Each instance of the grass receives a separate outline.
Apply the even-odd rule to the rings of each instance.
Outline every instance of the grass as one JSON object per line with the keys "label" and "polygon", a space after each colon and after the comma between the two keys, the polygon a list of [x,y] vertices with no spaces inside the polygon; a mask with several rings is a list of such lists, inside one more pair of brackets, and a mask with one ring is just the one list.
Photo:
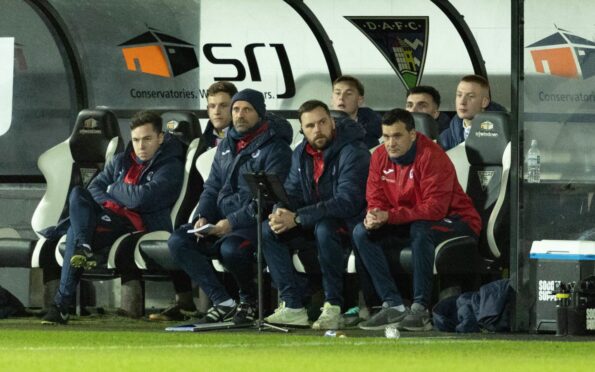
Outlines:
{"label": "grass", "polygon": [[574,343],[549,337],[530,337],[524,340],[504,339],[491,335],[460,336],[433,332],[421,335],[405,334],[397,340],[383,338],[379,332],[368,333],[346,330],[347,338],[321,337],[323,332],[303,331],[284,334],[248,330],[200,333],[176,333],[162,332],[164,325],[138,321],[108,320],[75,320],[67,326],[39,326],[37,320],[18,320],[0,321],[0,370],[5,371],[214,371],[327,371],[374,371],[392,370],[521,371],[591,371],[595,362],[594,343],[582,338],[573,338]]}

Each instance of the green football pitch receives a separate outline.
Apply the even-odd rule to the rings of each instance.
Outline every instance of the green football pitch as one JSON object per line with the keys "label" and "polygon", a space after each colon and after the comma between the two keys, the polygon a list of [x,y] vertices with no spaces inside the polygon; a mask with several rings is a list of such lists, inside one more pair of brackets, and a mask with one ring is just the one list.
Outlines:
{"label": "green football pitch", "polygon": [[36,318],[25,318],[0,321],[0,371],[253,371],[378,371],[393,370],[414,371],[418,370],[439,371],[593,371],[595,367],[595,344],[592,337],[578,337],[558,338],[554,336],[522,335],[496,335],[482,334],[465,336],[435,332],[419,334],[403,333],[400,339],[387,339],[379,332],[345,330],[346,338],[323,337],[323,331],[300,330],[285,334],[256,330],[214,331],[206,333],[176,332],[162,331],[169,323],[160,324],[106,317],[98,319],[83,319],[71,321],[67,326],[41,326]]}

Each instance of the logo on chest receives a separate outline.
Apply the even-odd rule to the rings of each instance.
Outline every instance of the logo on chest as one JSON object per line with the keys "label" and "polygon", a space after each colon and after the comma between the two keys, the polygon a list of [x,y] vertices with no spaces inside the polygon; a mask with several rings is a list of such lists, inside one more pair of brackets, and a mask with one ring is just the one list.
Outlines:
{"label": "logo on chest", "polygon": [[394,169],[385,169],[382,171],[383,173],[382,177],[381,175],[381,180],[390,183],[396,183],[396,180],[394,179],[395,173]]}

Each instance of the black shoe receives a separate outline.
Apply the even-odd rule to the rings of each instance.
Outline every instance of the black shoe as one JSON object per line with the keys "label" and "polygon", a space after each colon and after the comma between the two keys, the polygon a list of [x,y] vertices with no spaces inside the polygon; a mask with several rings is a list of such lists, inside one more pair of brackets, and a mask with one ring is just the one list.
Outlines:
{"label": "black shoe", "polygon": [[215,305],[209,309],[204,317],[197,322],[198,324],[213,323],[224,322],[231,321],[233,318],[237,308],[237,305],[229,306]]}
{"label": "black shoe", "polygon": [[383,306],[381,310],[374,315],[369,319],[358,324],[358,327],[365,330],[379,330],[384,329],[388,326],[393,326],[398,327],[401,321],[409,314],[409,310],[405,308],[405,311],[400,311],[395,308]]}
{"label": "black shoe", "polygon": [[428,310],[422,305],[414,303],[411,308],[410,313],[399,323],[399,328],[409,331],[430,331],[433,327],[430,315]]}
{"label": "black shoe", "polygon": [[97,266],[97,262],[94,256],[93,252],[91,248],[85,245],[78,245],[73,255],[70,260],[70,263],[73,268],[82,268],[85,270],[91,270]]}
{"label": "black shoe", "polygon": [[256,307],[252,304],[243,302],[238,306],[236,311],[233,317],[233,323],[237,325],[248,324],[253,324],[256,317],[257,312]]}
{"label": "black shoe", "polygon": [[69,319],[69,312],[62,312],[55,304],[51,305],[46,314],[42,319],[42,324],[52,325],[57,324],[67,324]]}

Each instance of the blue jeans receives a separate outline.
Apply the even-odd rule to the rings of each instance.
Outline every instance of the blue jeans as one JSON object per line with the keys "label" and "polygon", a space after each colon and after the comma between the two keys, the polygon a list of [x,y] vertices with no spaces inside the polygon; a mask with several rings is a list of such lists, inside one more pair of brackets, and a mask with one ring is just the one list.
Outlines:
{"label": "blue jeans", "polygon": [[[70,227],[68,228],[63,263],[58,291],[54,298],[54,303],[62,309],[66,309],[74,303],[76,292],[76,288],[83,272],[83,268],[77,269],[71,267],[70,260],[77,246],[84,244],[89,244],[95,253],[104,253],[118,237],[135,230],[127,219],[105,210],[94,201],[90,193],[84,188],[78,186],[72,189],[69,198],[69,207]],[[101,231],[96,231],[98,225],[102,226]]]}
{"label": "blue jeans", "polygon": [[435,248],[439,243],[450,238],[463,235],[476,236],[467,224],[454,215],[439,221],[418,221],[405,225],[386,225],[376,230],[367,231],[362,222],[356,226],[353,233],[355,248],[364,265],[374,287],[381,300],[389,306],[397,306],[403,304],[403,300],[391,275],[388,262],[382,248],[401,249],[410,245],[412,252],[413,276],[413,301],[426,307],[430,304],[433,278],[433,271]]}
{"label": "blue jeans", "polygon": [[[304,290],[292,261],[292,248],[299,244],[307,244],[307,232],[299,228],[295,228],[281,235],[274,234],[267,221],[262,224],[263,235],[262,250],[273,280],[279,290],[281,298],[289,308],[303,308]],[[318,258],[322,274],[322,279],[326,302],[341,306],[343,302],[343,275],[345,267],[345,255],[339,230],[345,225],[338,220],[332,219],[325,219],[315,225],[313,238],[316,244]]]}
{"label": "blue jeans", "polygon": [[231,298],[223,285],[220,281],[211,263],[212,258],[219,258],[222,264],[233,276],[239,288],[240,301],[254,303],[256,298],[255,274],[253,269],[254,259],[254,246],[241,237],[232,235],[221,238],[220,244],[215,244],[214,238],[203,238],[198,241],[194,234],[188,234],[187,230],[192,228],[192,224],[185,224],[173,233],[168,241],[168,246],[174,262],[187,273],[190,278],[201,287],[212,302],[216,305]]}

